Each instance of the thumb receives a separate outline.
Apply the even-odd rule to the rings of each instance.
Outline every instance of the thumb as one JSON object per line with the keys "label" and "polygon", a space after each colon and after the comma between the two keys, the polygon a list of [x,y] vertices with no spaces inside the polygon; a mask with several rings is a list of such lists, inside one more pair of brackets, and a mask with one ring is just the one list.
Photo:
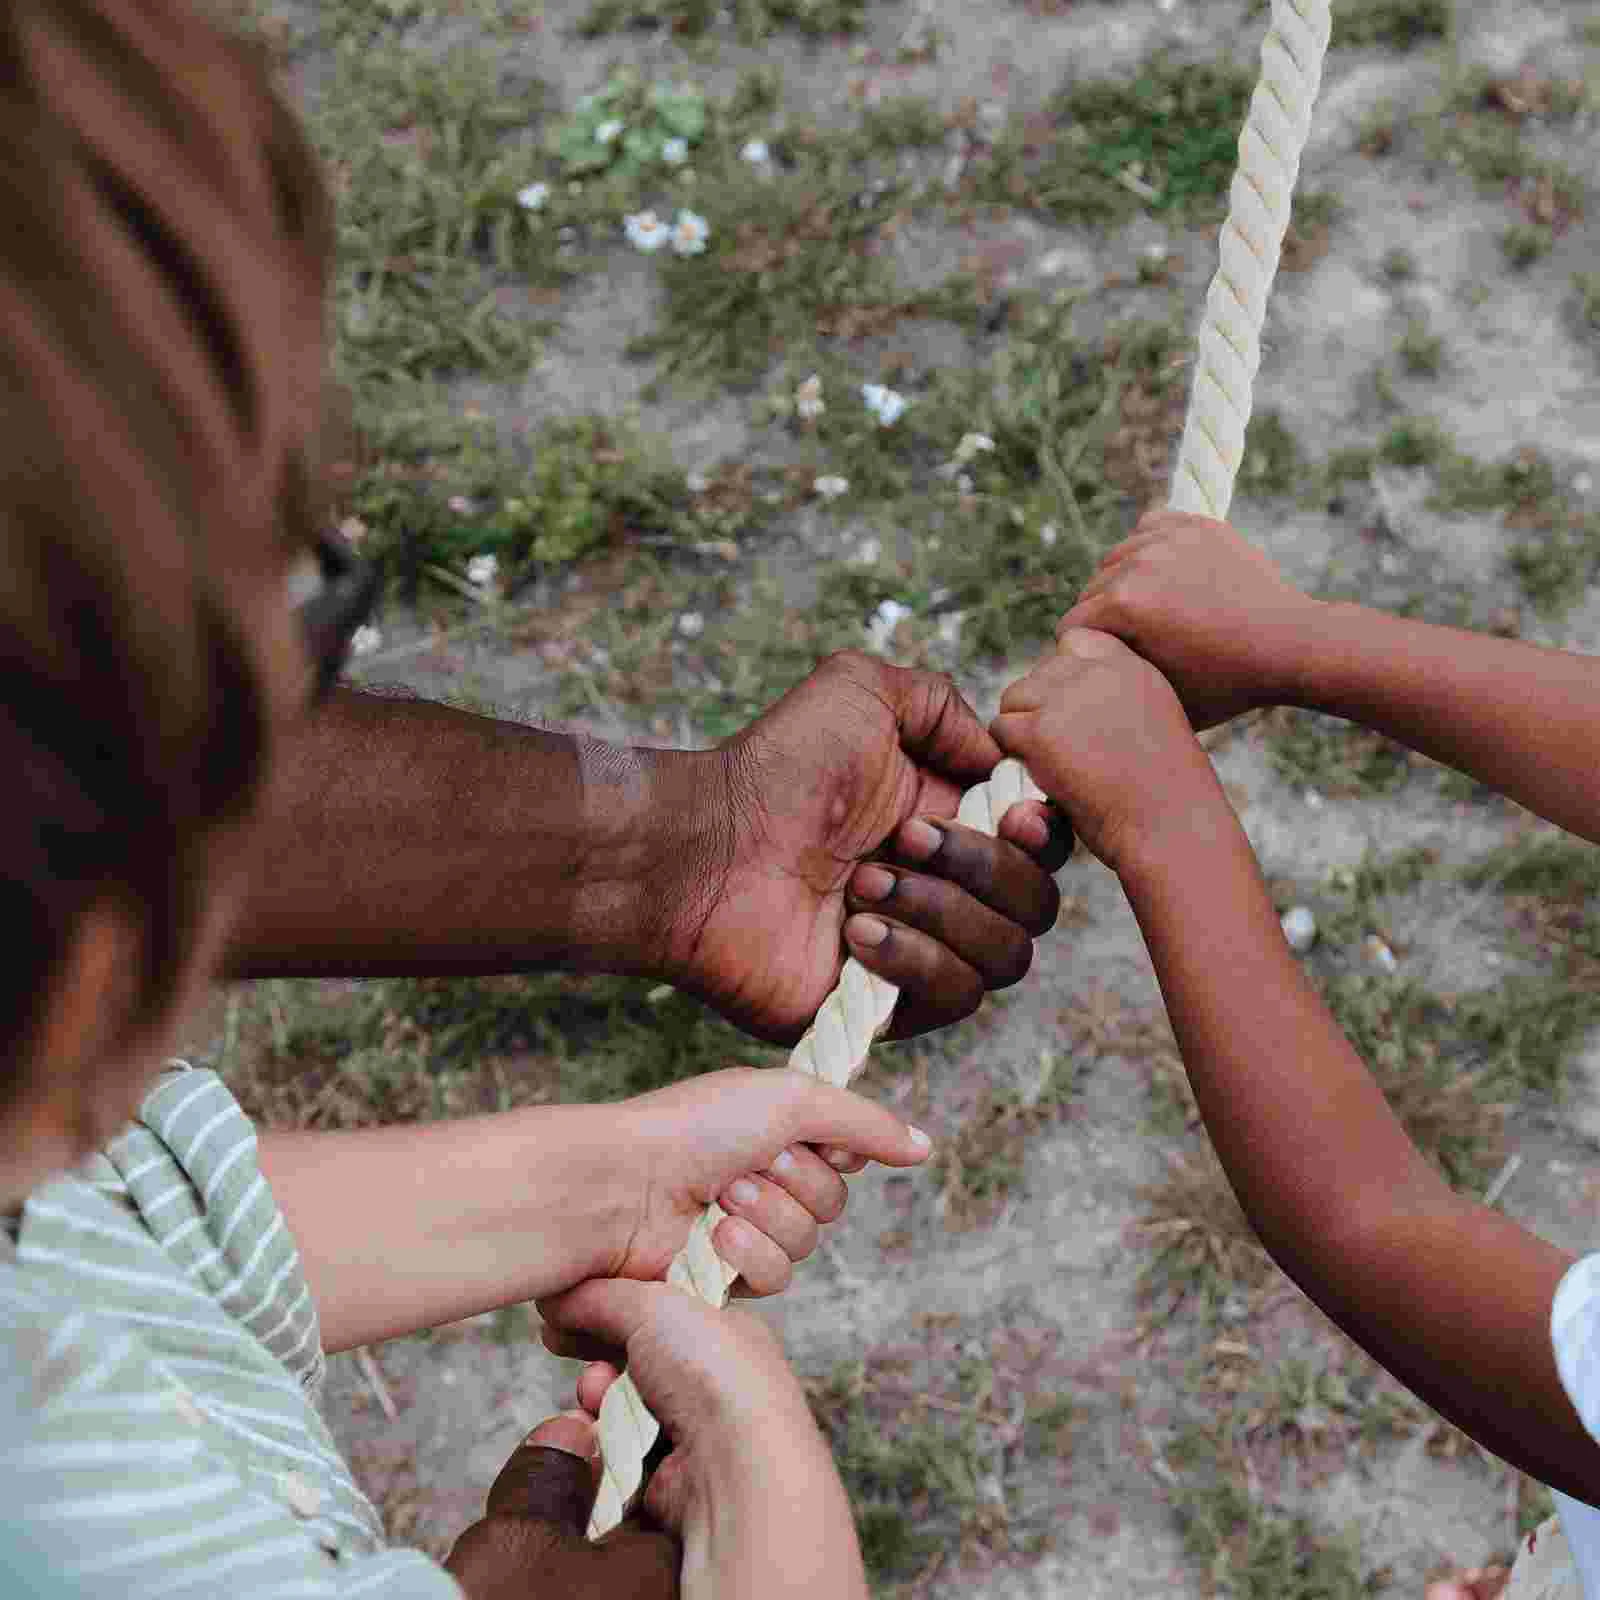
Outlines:
{"label": "thumb", "polygon": [[515,1516],[553,1525],[562,1532],[580,1537],[585,1533],[597,1491],[598,1443],[592,1420],[583,1412],[570,1412],[545,1420],[508,1459],[489,1491],[486,1510],[489,1516]]}
{"label": "thumb", "polygon": [[923,1131],[904,1122],[894,1112],[858,1094],[795,1071],[802,1083],[787,1116],[786,1143],[800,1142],[832,1146],[893,1167],[915,1166],[926,1160],[931,1152],[931,1140]]}
{"label": "thumb", "polygon": [[901,746],[908,755],[949,779],[971,784],[987,778],[1000,758],[1000,750],[948,676],[925,671],[882,665],[888,697],[895,711]]}

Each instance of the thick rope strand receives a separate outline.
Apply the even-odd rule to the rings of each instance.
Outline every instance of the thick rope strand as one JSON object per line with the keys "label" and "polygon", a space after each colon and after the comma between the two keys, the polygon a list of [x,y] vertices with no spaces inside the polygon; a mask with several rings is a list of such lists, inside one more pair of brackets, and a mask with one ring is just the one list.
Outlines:
{"label": "thick rope strand", "polygon": [[[1262,46],[1262,70],[1239,141],[1239,165],[1232,183],[1229,214],[1220,234],[1220,264],[1209,289],[1199,336],[1199,358],[1169,503],[1173,509],[1225,519],[1243,453],[1268,295],[1276,274],[1331,27],[1330,0],[1272,0],[1272,20]],[[863,1067],[871,1044],[887,1024],[899,991],[851,959],[787,1064],[842,1087]],[[597,1539],[619,1524],[642,1482],[643,1461],[659,1435],[659,1426],[626,1373],[608,1389],[597,1421],[604,1471],[588,1534]],[[716,1253],[710,1237],[726,1213],[713,1202],[702,1214],[669,1270],[667,1279],[720,1309],[736,1275]],[[1018,762],[1007,760],[962,799],[956,820],[993,836],[1006,810],[1018,800],[1045,797]]]}
{"label": "thick rope strand", "polygon": [[1172,509],[1225,520],[1242,460],[1268,296],[1276,274],[1331,30],[1331,0],[1272,0],[1271,22],[1262,46],[1262,69],[1239,141],[1239,161],[1230,191],[1230,210],[1219,237],[1220,263],[1210,285],[1198,337],[1198,361],[1169,500]]}
{"label": "thick rope strand", "polygon": [[[872,1043],[887,1024],[899,994],[897,988],[849,957],[834,990],[825,998],[810,1029],[794,1048],[786,1065],[840,1087],[846,1086],[864,1066]],[[643,1462],[658,1435],[659,1426],[626,1373],[608,1389],[597,1420],[604,1473],[588,1530],[591,1538],[599,1538],[618,1524],[641,1483]],[[688,1242],[671,1263],[667,1279],[720,1309],[726,1302],[735,1273],[714,1250],[711,1235],[726,1213],[713,1202],[693,1225]],[[989,779],[966,793],[960,804],[956,820],[993,837],[1005,812],[1018,800],[1044,798],[1018,761],[1006,760],[997,765]]]}

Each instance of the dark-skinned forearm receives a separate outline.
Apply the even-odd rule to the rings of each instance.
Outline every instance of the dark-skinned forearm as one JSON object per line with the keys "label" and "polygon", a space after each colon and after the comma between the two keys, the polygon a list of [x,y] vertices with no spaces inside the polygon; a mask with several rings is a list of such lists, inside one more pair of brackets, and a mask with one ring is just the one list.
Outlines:
{"label": "dark-skinned forearm", "polygon": [[1600,1480],[1600,1453],[1567,1401],[1555,1367],[1548,1326],[1554,1291],[1571,1258],[1470,1198],[1456,1195],[1421,1157],[1289,950],[1248,842],[1236,827],[1206,851],[1176,850],[1123,873],[1208,1132],[1248,1218],[1277,1263],[1341,1327],[1428,1403],[1520,1468],[1572,1494],[1593,1499]]}
{"label": "dark-skinned forearm", "polygon": [[1600,772],[1592,758],[1594,731],[1600,724],[1600,660],[1488,635],[1401,618],[1349,603],[1320,606],[1289,674],[1295,685],[1292,703],[1349,719],[1467,774],[1575,834],[1600,842]]}
{"label": "dark-skinned forearm", "polygon": [[715,803],[718,757],[610,746],[580,735],[542,731],[429,702],[342,691],[298,732],[281,755],[266,810],[252,892],[229,958],[229,976],[487,973],[551,966],[634,973],[664,972],[673,917],[682,909],[680,883],[710,880],[728,809]]}

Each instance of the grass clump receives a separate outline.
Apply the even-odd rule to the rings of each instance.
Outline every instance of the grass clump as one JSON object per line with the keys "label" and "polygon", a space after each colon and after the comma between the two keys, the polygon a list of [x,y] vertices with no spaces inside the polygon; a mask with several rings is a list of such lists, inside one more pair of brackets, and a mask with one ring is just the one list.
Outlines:
{"label": "grass clump", "polygon": [[[864,20],[866,0],[733,0],[730,9],[740,42],[755,45],[786,26],[812,37],[858,31]],[[696,38],[709,30],[723,8],[720,0],[597,0],[579,23],[579,32],[589,38],[627,28],[666,28],[676,34]]]}
{"label": "grass clump", "polygon": [[1237,145],[1255,76],[1228,60],[1206,64],[1180,63],[1158,53],[1131,80],[1095,79],[1066,88],[1050,100],[1041,119],[1016,125],[1002,137],[992,160],[975,168],[967,191],[972,197],[1022,204],[1065,223],[1112,224],[1142,209],[1192,222],[1218,218],[1237,160]]}
{"label": "grass clump", "polygon": [[1232,1443],[1214,1428],[1184,1430],[1166,1452],[1181,1479],[1173,1501],[1188,1553],[1200,1564],[1213,1593],[1234,1600],[1365,1600],[1377,1587],[1364,1572],[1358,1539],[1352,1531],[1329,1539],[1305,1517],[1267,1503],[1248,1481]]}
{"label": "grass clump", "polygon": [[1504,230],[1500,239],[1501,247],[1508,263],[1513,269],[1524,270],[1549,253],[1553,245],[1553,236],[1550,228],[1534,223],[1518,223]]}
{"label": "grass clump", "polygon": [[1264,715],[1261,724],[1267,734],[1270,759],[1276,771],[1289,784],[1328,795],[1373,794],[1388,793],[1407,782],[1415,769],[1409,751],[1375,733],[1321,713],[1278,706]]}
{"label": "grass clump", "polygon": [[777,1063],[780,1053],[757,1046],[691,999],[632,980],[545,975],[468,979],[385,979],[356,984],[330,984],[315,980],[270,980],[236,989],[217,1067],[251,1115],[272,1126],[345,1127],[440,1118],[545,1101],[582,1102],[623,1098],[735,1063]]}
{"label": "grass clump", "polygon": [[1380,45],[1397,50],[1408,50],[1427,41],[1447,37],[1452,25],[1453,12],[1450,0],[1352,0],[1334,12],[1331,44],[1335,47]]}
{"label": "grass clump", "polygon": [[1443,339],[1431,332],[1427,318],[1415,315],[1410,319],[1405,333],[1397,348],[1402,367],[1411,376],[1437,377],[1443,366]]}
{"label": "grass clump", "polygon": [[647,85],[632,72],[615,73],[600,89],[581,98],[571,116],[551,135],[550,148],[569,181],[612,171],[622,179],[686,161],[707,133],[707,111],[704,93],[693,83]]}
{"label": "grass clump", "polygon": [[1297,441],[1284,422],[1281,412],[1271,409],[1253,413],[1247,427],[1244,454],[1240,477],[1243,486],[1250,492],[1272,496],[1287,496],[1296,492],[1306,476],[1306,463]]}
{"label": "grass clump", "polygon": [[1416,275],[1418,266],[1414,253],[1402,246],[1396,246],[1390,248],[1385,254],[1380,265],[1380,269],[1385,280],[1391,283],[1401,283],[1411,281]]}
{"label": "grass clump", "polygon": [[1600,273],[1580,273],[1573,275],[1573,284],[1576,300],[1577,321],[1585,331],[1592,332],[1600,331]]}

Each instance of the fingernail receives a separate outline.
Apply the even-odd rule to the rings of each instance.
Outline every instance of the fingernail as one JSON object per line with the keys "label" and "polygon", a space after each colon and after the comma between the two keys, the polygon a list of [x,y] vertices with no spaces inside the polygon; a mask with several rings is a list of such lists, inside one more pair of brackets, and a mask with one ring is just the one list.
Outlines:
{"label": "fingernail", "polygon": [[1015,831],[1022,841],[1034,849],[1042,849],[1049,843],[1050,831],[1047,822],[1036,814],[1029,813],[1016,827]]}
{"label": "fingernail", "polygon": [[792,1170],[795,1166],[795,1158],[789,1150],[785,1149],[778,1154],[771,1164],[771,1170],[775,1172],[786,1173]]}
{"label": "fingernail", "polygon": [[895,878],[891,873],[878,866],[867,866],[859,869],[855,876],[854,887],[858,897],[870,901],[880,901],[888,898],[895,888]]}
{"label": "fingernail", "polygon": [[827,1153],[825,1158],[829,1165],[835,1168],[842,1168],[849,1163],[851,1158],[847,1152],[836,1149],[830,1149]]}
{"label": "fingernail", "polygon": [[759,1199],[759,1192],[754,1184],[742,1178],[731,1184],[727,1192],[728,1198],[736,1205],[742,1207],[753,1205]]}
{"label": "fingernail", "polygon": [[940,848],[944,839],[942,830],[922,819],[916,818],[904,824],[901,830],[902,849],[916,860],[925,860],[932,857]]}
{"label": "fingernail", "polygon": [[870,947],[880,946],[888,938],[889,930],[886,924],[877,918],[865,915],[858,915],[850,919],[846,926],[846,933],[854,943]]}
{"label": "fingernail", "polygon": [[925,1132],[914,1125],[907,1125],[910,1136],[913,1142],[923,1149],[931,1149],[931,1137]]}

